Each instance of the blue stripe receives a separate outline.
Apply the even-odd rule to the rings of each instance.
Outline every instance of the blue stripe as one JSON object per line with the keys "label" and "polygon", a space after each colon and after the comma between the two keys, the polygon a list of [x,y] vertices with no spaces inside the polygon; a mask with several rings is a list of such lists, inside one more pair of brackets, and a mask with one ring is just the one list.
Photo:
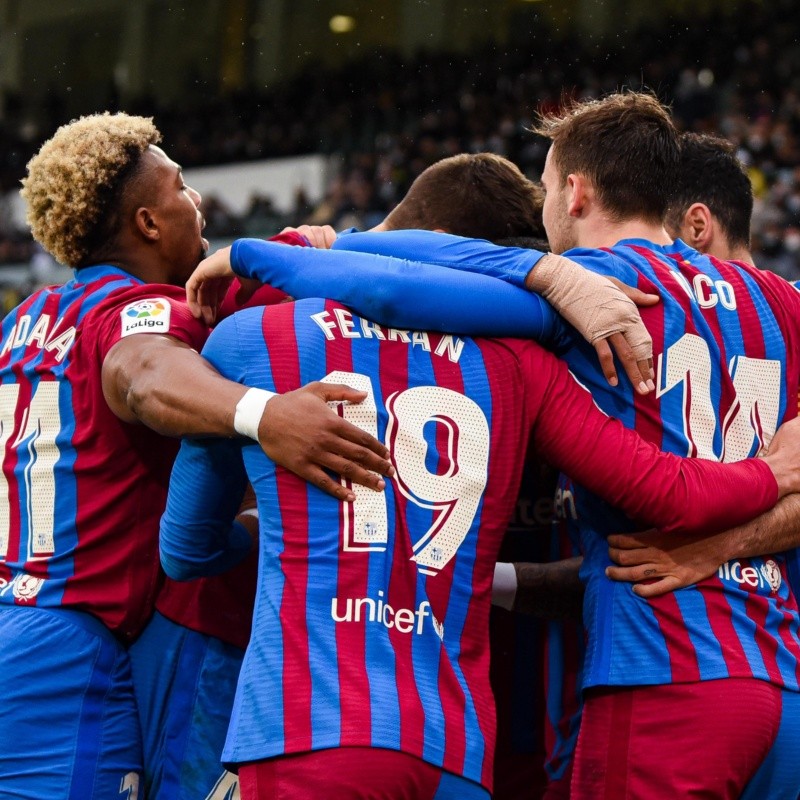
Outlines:
{"label": "blue stripe", "polygon": [[[338,671],[338,659],[331,659],[331,653],[337,653],[336,626],[329,604],[333,599],[318,587],[329,587],[334,593],[338,584],[339,550],[338,541],[333,549],[325,537],[324,549],[316,549],[315,531],[327,532],[339,530],[339,504],[310,484],[307,488],[309,529],[308,534],[309,564],[313,564],[313,572],[309,571],[306,593],[309,662],[311,683],[311,721],[312,747],[330,746],[331,731],[341,729],[340,691],[340,677]],[[318,379],[320,366],[324,362],[325,345],[319,327],[309,316],[324,310],[326,301],[315,299],[294,305],[294,328],[296,332],[301,386]]]}
{"label": "blue stripe", "polygon": [[[724,669],[725,661],[720,643],[714,635],[712,626],[708,616],[705,601],[701,592],[694,587],[689,587],[684,590],[676,591],[674,596],[681,613],[683,619],[687,621],[686,625],[689,638],[698,657],[698,664],[701,680],[715,679],[728,676],[726,669],[724,675],[720,675],[720,669]],[[713,664],[713,669],[709,672],[709,666]]]}
{"label": "blue stripe", "polygon": [[[242,447],[242,456],[258,500],[260,547],[258,579],[251,640],[244,657],[223,756],[224,761],[236,760],[238,753],[253,746],[253,732],[248,724],[254,715],[259,721],[258,741],[269,747],[271,753],[283,752],[285,746],[283,673],[284,661],[284,648],[281,630],[280,610],[285,586],[280,557],[284,549],[282,513],[278,497],[275,464],[264,457],[260,447],[255,443]],[[271,374],[270,358],[262,332],[261,315],[250,315],[236,318],[240,342],[240,353],[258,352],[258,358],[243,359],[248,369],[246,376],[248,383],[258,372],[258,383],[249,383],[273,391],[277,388]],[[263,675],[278,676],[270,683],[269,691],[263,691]]]}

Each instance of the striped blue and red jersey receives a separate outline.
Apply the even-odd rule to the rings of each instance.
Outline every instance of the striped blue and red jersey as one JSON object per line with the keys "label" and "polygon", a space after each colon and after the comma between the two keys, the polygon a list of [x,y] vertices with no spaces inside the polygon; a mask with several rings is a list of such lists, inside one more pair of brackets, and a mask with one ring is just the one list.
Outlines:
{"label": "striped blue and red jersey", "polygon": [[[388,443],[397,473],[382,494],[361,490],[354,504],[343,504],[272,463],[256,444],[243,440],[185,440],[173,473],[161,537],[162,564],[173,578],[202,574],[204,557],[214,563],[226,545],[232,509],[220,514],[218,503],[250,479],[258,500],[260,527],[259,580],[251,639],[242,668],[224,759],[236,764],[322,748],[356,745],[400,750],[490,787],[496,716],[489,682],[488,621],[493,566],[513,509],[530,431],[535,445],[553,464],[570,471],[636,516],[674,528],[686,525],[732,524],[770,506],[777,497],[774,479],[765,463],[751,460],[727,467],[665,455],[599,411],[559,361],[530,341],[480,340],[384,328],[327,300],[309,300],[234,314],[214,331],[203,353],[224,376],[247,385],[285,392],[319,379],[346,383],[368,393],[363,404],[339,407],[343,416]],[[625,462],[608,470],[607,452],[624,451]],[[736,505],[747,485],[754,491]],[[699,501],[714,492],[710,506]],[[640,492],[627,491],[633,481]]]}
{"label": "striped blue and red jersey", "polygon": [[169,473],[178,444],[142,426],[125,424],[111,412],[102,394],[101,369],[106,353],[124,336],[145,332],[166,333],[200,349],[208,330],[190,316],[183,292],[171,286],[145,284],[118,268],[100,265],[77,270],[68,284],[39,290],[3,319],[0,352],[0,406],[2,462],[0,497],[0,604],[68,608],[91,612],[123,639],[133,639],[152,612],[153,601],[160,582],[157,547],[158,520],[165,504]]}
{"label": "striped blue and red jersey", "polygon": [[[644,397],[635,394],[627,381],[616,392],[602,379],[593,349],[573,338],[562,354],[575,375],[588,386],[599,406],[665,450],[683,455],[731,462],[757,453],[782,422],[797,415],[796,399],[800,372],[800,293],[776,275],[740,263],[722,262],[703,256],[679,241],[665,247],[633,239],[599,251],[570,251],[566,255],[594,270],[660,295],[660,304],[640,311],[653,340],[656,359],[656,392]],[[610,533],[631,529],[631,523],[581,486],[573,487],[584,558],[582,573],[586,586],[584,620],[588,634],[583,686],[687,682],[729,677],[754,677],[796,690],[800,676],[800,644],[797,601],[788,581],[786,554],[781,553],[724,564],[717,575],[694,586],[647,601],[634,595],[630,585],[609,580],[603,572],[609,561],[605,537]]]}
{"label": "striped blue and red jersey", "polygon": [[[588,268],[661,295],[660,304],[640,311],[652,338],[657,361],[656,392],[644,397],[636,395],[624,374],[619,388],[610,388],[600,371],[594,349],[567,328],[550,342],[579,380],[589,388],[601,408],[668,452],[730,462],[756,453],[782,421],[795,417],[800,357],[800,295],[795,287],[774,274],[737,262],[721,262],[698,253],[679,241],[662,247],[645,240],[624,240],[611,248],[571,250],[564,254]],[[792,551],[724,564],[715,578],[650,601],[634,596],[630,586],[607,579],[603,571],[609,563],[605,537],[613,531],[631,530],[629,521],[576,484],[575,499],[585,558],[583,574],[587,587],[585,616],[588,638],[584,686],[670,683],[729,677],[755,677],[797,690],[800,659],[797,603],[787,580],[787,566],[797,558]],[[428,272],[417,263],[414,273],[405,272],[401,283],[382,282],[382,293],[400,292],[408,305],[415,305],[416,294],[424,294],[428,305],[445,301],[433,288],[443,265],[478,272],[483,281],[472,288],[462,278],[459,297],[447,297],[451,325],[462,295],[479,294],[487,310],[483,321],[473,307],[451,329],[469,329],[501,318],[504,332],[509,329],[504,292],[493,293],[484,280],[489,275],[521,287],[531,266],[530,254],[516,248],[500,248],[485,242],[417,231],[394,234],[353,234],[336,243],[339,247],[419,259],[421,253],[437,267]],[[404,305],[382,303],[394,313],[385,323],[403,325]],[[364,279],[364,273],[350,277],[353,282]],[[282,284],[291,293],[291,280]]]}

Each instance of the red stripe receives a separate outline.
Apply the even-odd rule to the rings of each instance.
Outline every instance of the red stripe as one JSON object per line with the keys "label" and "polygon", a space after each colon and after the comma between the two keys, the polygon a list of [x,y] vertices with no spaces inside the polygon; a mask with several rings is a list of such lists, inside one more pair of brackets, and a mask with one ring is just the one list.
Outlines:
{"label": "red stripe", "polygon": [[[335,629],[340,698],[340,716],[342,744],[371,746],[371,711],[366,653],[366,621],[355,624],[338,624]],[[363,598],[368,596],[368,576],[369,554],[364,552],[346,552],[342,550],[344,533],[343,518],[340,513],[339,550],[339,569],[337,579],[337,598]],[[335,371],[353,372],[352,347],[350,340],[337,336],[325,342],[326,374]],[[333,319],[333,309],[342,307],[327,300],[325,307]],[[357,492],[369,491],[357,486],[353,488]]]}
{"label": "red stripe", "polygon": [[[666,603],[651,601],[650,603],[663,634],[669,652],[673,681],[697,680],[698,671],[697,656],[685,630],[680,634],[680,627],[684,625],[678,604],[668,610]],[[701,584],[697,587],[704,597],[713,634],[720,643],[727,668],[741,674],[735,665],[747,665],[746,655],[732,622],[731,609],[725,598],[708,591]],[[699,335],[693,319],[694,306],[683,287],[672,274],[672,270],[647,248],[633,247],[652,267],[657,277],[685,313],[685,332]],[[722,381],[718,411],[720,418],[724,418],[736,397],[727,369],[727,356],[717,314],[705,312],[703,317],[718,347]],[[657,356],[665,350],[665,332],[663,303],[643,311],[643,317],[654,340],[654,352]],[[680,272],[690,284],[699,270],[679,254],[671,255]],[[649,419],[663,429],[660,403],[655,402],[656,415]],[[652,437],[650,431],[640,424],[641,415],[637,415],[636,430],[646,438]],[[636,398],[642,406],[656,401],[652,394],[643,400]],[[691,386],[687,383],[685,388],[687,408],[691,398]],[[651,324],[651,314],[659,309],[656,324]],[[671,638],[670,631],[675,631],[676,639]],[[661,444],[661,438],[650,440]],[[672,614],[669,619],[661,614]],[[746,290],[739,292],[748,296]]]}
{"label": "red stripe", "polygon": [[769,603],[768,598],[751,591],[746,607],[747,616],[752,619],[756,626],[754,638],[762,657],[768,675],[772,682],[780,685],[782,680],[777,661],[777,656],[779,641],[768,632],[766,621]]}
{"label": "red stripe", "polygon": [[678,604],[674,594],[668,594],[649,601],[669,653],[671,673],[671,682],[682,681],[692,682],[700,680],[700,673],[697,656],[690,638]]}
{"label": "red stripe", "polygon": [[[291,509],[292,530],[284,528],[284,549],[280,557],[280,561],[285,580],[279,615],[284,656],[283,673],[283,715],[285,740],[292,743],[292,751],[311,750],[312,742],[311,711],[312,684],[309,657],[307,607],[306,601],[308,580],[308,544],[309,526],[307,489],[305,483],[280,466],[276,468],[276,479],[279,508]],[[294,327],[294,304],[271,307],[263,317],[263,334],[277,391],[282,393],[301,386],[298,349]]]}

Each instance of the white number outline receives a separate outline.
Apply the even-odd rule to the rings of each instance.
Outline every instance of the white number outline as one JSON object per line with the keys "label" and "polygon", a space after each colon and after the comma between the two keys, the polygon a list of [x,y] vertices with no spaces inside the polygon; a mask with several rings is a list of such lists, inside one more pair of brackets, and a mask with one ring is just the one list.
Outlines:
{"label": "white number outline", "polygon": [[[729,361],[728,370],[736,395],[724,419],[719,424],[711,393],[712,365],[708,342],[695,334],[686,333],[658,357],[657,380],[657,399],[678,386],[682,386],[684,436],[687,442],[686,455],[731,463],[750,456],[755,438],[759,449],[768,446],[778,426],[782,377],[782,364],[777,360],[735,356]],[[716,453],[714,439],[717,429],[722,431],[722,452]]]}
{"label": "white number outline", "polygon": [[[485,415],[478,404],[461,393],[440,386],[420,386],[393,393],[385,401],[388,418],[385,443],[390,450],[397,488],[408,501],[419,507],[434,512],[431,527],[412,545],[413,557],[421,573],[434,576],[453,558],[471,528],[481,502],[488,478],[490,431]],[[384,493],[361,490],[352,504],[343,504],[343,550],[367,552],[385,551],[388,540],[387,503]],[[368,375],[336,371],[322,379],[326,382],[344,383],[367,393],[365,401],[358,405],[337,404],[338,411],[345,419],[377,437],[377,409],[372,385]],[[437,475],[428,471],[425,463],[428,447],[422,431],[430,421],[442,425],[446,434],[447,471]]]}

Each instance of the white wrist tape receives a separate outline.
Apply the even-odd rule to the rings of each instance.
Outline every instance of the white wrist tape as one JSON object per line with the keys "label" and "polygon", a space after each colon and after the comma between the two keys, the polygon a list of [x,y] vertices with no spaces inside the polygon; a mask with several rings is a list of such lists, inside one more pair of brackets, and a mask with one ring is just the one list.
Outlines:
{"label": "white wrist tape", "polygon": [[492,587],[492,604],[511,610],[512,610],[518,584],[516,575],[516,571],[513,563],[501,562],[496,562]]}
{"label": "white wrist tape", "polygon": [[236,516],[243,517],[245,516],[259,518],[259,514],[258,509],[254,507],[255,508],[249,508],[239,512],[240,513]]}
{"label": "white wrist tape", "polygon": [[267,403],[277,393],[257,388],[250,388],[244,395],[237,404],[234,419],[234,428],[239,434],[258,441],[258,430],[260,421]]}

